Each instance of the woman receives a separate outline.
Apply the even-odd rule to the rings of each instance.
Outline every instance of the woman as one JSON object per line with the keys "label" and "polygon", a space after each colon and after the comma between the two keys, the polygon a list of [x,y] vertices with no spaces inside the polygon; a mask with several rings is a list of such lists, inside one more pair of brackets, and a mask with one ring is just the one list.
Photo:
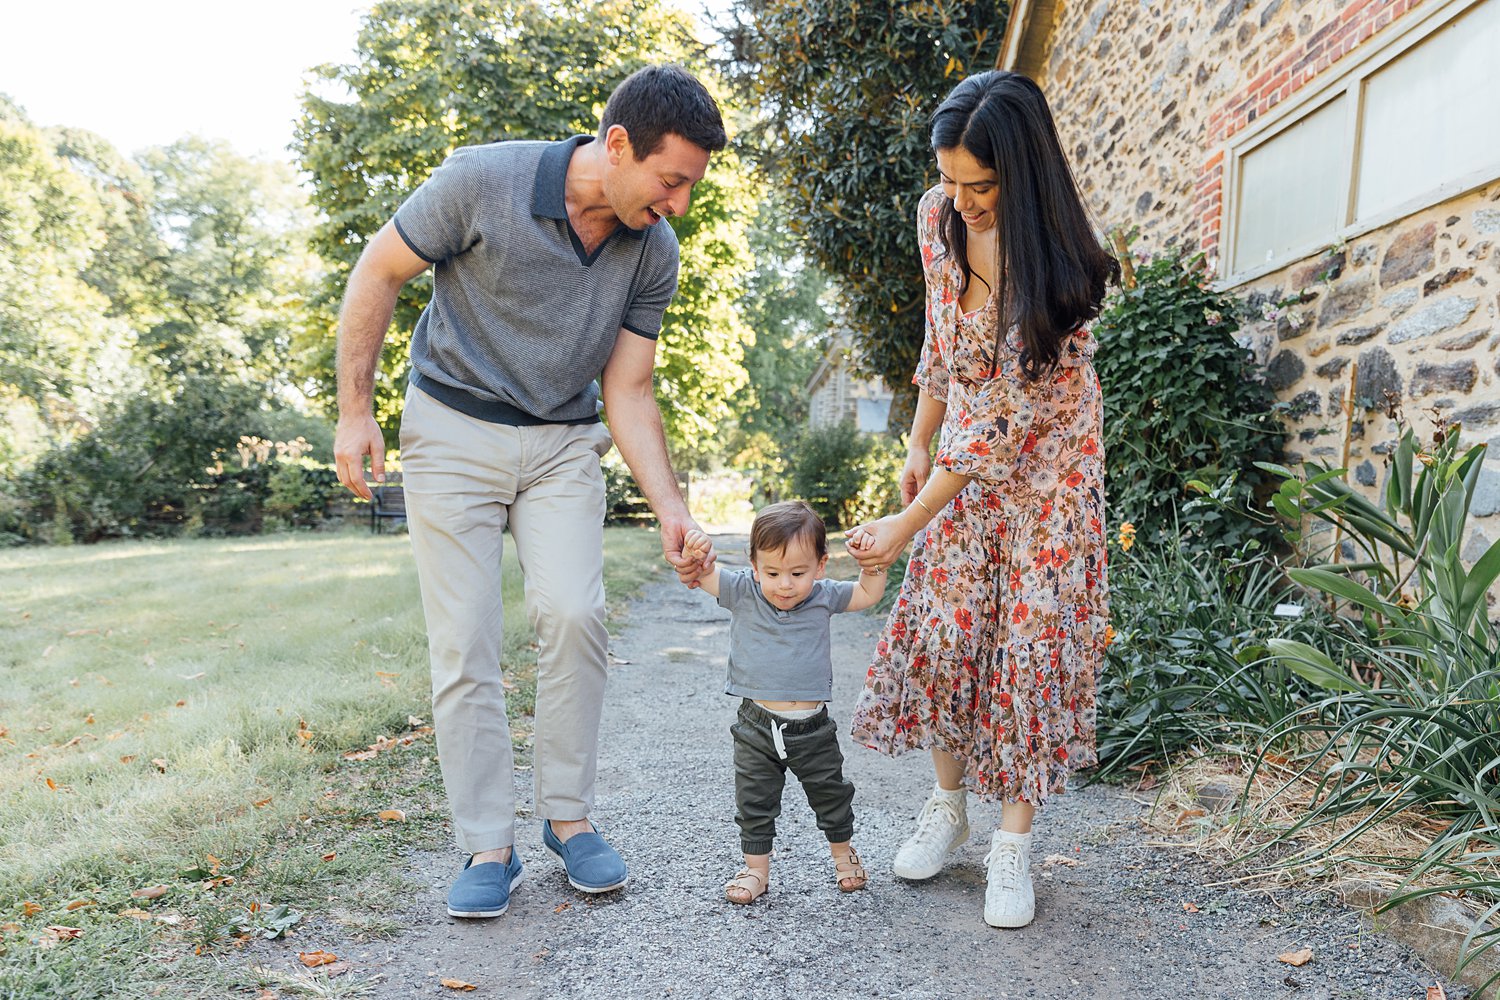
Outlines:
{"label": "woman", "polygon": [[[930,879],[969,834],[965,788],[1003,807],[988,857],[985,920],[995,927],[1025,927],[1035,915],[1028,856],[1033,815],[1049,794],[1062,792],[1070,771],[1094,764],[1095,675],[1103,655],[1107,625],[1101,397],[1088,327],[1118,266],[1094,238],[1041,90],[1024,75],[997,71],[970,77],[952,91],[933,117],[932,142],[942,182],[920,199],[918,233],[927,286],[927,332],[914,381],[920,391],[901,486],[905,511],[849,530],[850,549],[863,567],[887,567],[916,536],[906,575],[854,713],[852,732],[858,742],[893,756],[912,749],[930,750],[937,783],[892,867],[900,878]],[[935,472],[928,449],[941,426]]]}

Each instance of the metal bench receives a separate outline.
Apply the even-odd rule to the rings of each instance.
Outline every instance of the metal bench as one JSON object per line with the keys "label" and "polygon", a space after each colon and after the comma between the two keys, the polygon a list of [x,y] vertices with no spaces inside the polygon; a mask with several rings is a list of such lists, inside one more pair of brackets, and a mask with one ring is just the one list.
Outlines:
{"label": "metal bench", "polygon": [[400,481],[389,481],[385,483],[371,485],[372,500],[369,505],[372,533],[381,533],[382,523],[388,520],[395,522],[394,527],[404,526],[407,516],[404,489]]}

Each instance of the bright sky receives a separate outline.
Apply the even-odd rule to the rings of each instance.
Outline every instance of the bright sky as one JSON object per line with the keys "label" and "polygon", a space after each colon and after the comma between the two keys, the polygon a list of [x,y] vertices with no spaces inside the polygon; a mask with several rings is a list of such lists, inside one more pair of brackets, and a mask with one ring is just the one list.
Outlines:
{"label": "bright sky", "polygon": [[[315,65],[350,61],[361,15],[373,5],[367,0],[257,0],[253,4],[214,0],[5,0],[0,36],[0,91],[18,102],[36,124],[77,126],[99,133],[126,154],[173,141],[189,133],[228,140],[239,152],[291,159],[285,147],[290,140],[306,71]],[[729,0],[710,0],[709,6],[722,10]],[[699,3],[687,0],[685,9],[699,9]]]}
{"label": "bright sky", "polygon": [[147,146],[169,143],[189,133],[227,139],[240,152],[286,158],[305,70],[321,63],[350,60],[360,15],[371,4],[362,0],[258,0],[254,4],[195,0],[28,0],[7,4],[0,36],[0,91],[18,102],[36,124],[80,126],[101,134],[127,155]]}

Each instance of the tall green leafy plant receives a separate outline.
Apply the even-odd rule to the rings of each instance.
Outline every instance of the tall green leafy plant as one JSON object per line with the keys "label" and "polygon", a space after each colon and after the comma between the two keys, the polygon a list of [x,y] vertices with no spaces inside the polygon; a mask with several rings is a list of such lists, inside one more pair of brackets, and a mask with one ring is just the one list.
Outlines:
{"label": "tall green leafy plant", "polygon": [[[1282,481],[1272,500],[1294,543],[1320,537],[1305,530],[1309,521],[1331,526],[1356,549],[1355,558],[1292,569],[1291,579],[1340,610],[1320,649],[1282,638],[1268,644],[1277,661],[1320,689],[1324,696],[1268,733],[1267,746],[1290,747],[1298,765],[1283,790],[1305,779],[1315,780],[1314,805],[1298,822],[1279,832],[1278,841],[1290,840],[1309,827],[1337,824],[1337,835],[1317,853],[1351,858],[1404,872],[1406,889],[1386,905],[1459,889],[1490,905],[1465,944],[1473,946],[1463,961],[1500,944],[1500,928],[1488,923],[1500,910],[1500,631],[1488,618],[1487,592],[1500,576],[1500,541],[1493,544],[1469,567],[1459,555],[1486,446],[1462,447],[1457,425],[1441,429],[1430,446],[1423,446],[1408,428],[1391,456],[1387,486],[1379,502],[1371,502],[1342,480],[1343,471],[1309,464],[1304,474],[1267,465]],[[1364,857],[1353,844],[1360,835],[1408,810],[1418,810],[1444,824],[1428,848],[1416,857]]]}
{"label": "tall green leafy plant", "polygon": [[1191,480],[1223,484],[1220,498],[1231,504],[1247,504],[1271,477],[1255,463],[1277,461],[1285,435],[1274,413],[1274,396],[1260,379],[1249,351],[1235,340],[1244,306],[1236,297],[1211,288],[1200,256],[1165,255],[1148,261],[1136,270],[1136,286],[1113,294],[1095,325],[1100,348],[1094,362],[1104,389],[1108,486],[1112,518],[1135,523],[1144,543],[1178,538],[1179,524],[1188,543],[1236,545],[1247,538],[1274,539],[1274,530],[1209,504],[1181,508]]}

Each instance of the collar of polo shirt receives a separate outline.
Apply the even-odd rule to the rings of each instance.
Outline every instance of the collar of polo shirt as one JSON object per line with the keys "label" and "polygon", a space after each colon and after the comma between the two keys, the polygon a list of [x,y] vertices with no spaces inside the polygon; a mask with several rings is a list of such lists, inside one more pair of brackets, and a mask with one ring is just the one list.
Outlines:
{"label": "collar of polo shirt", "polygon": [[[591,135],[578,135],[549,145],[539,160],[533,189],[532,212],[536,216],[568,222],[565,198],[567,169],[576,148],[595,140]],[[643,235],[645,230],[635,230],[627,226],[621,226],[617,232],[639,240]]]}

